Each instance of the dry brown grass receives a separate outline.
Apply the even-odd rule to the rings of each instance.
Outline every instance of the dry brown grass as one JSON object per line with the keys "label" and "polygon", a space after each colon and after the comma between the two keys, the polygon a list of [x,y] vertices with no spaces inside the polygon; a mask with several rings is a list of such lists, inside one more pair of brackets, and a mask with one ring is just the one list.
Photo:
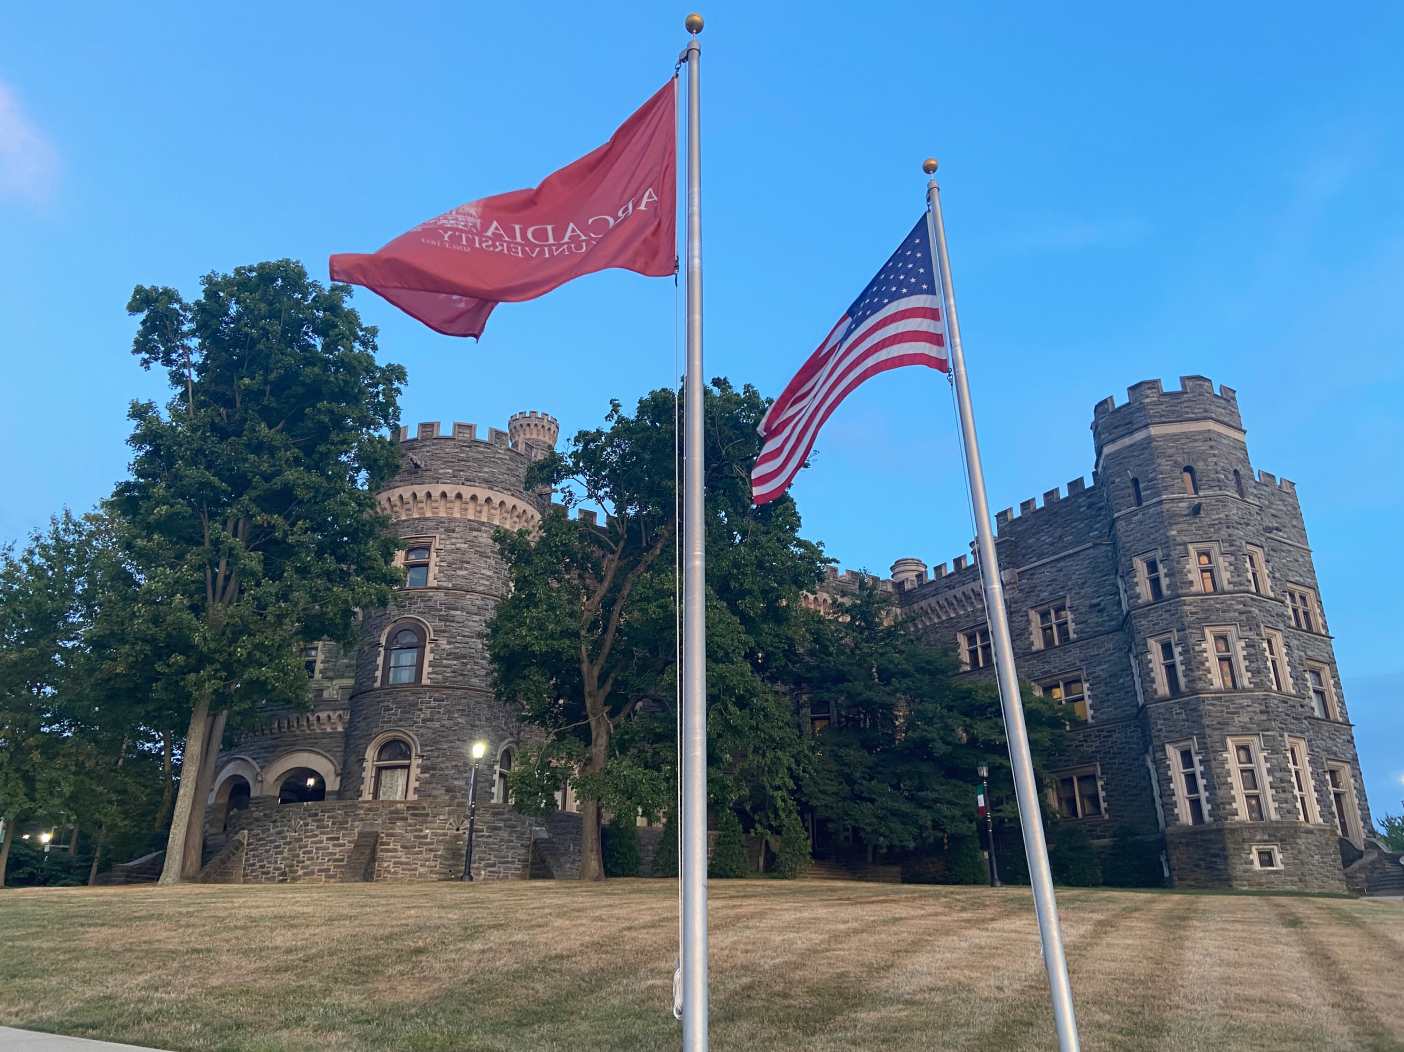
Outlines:
{"label": "dry brown grass", "polygon": [[[679,1043],[668,1009],[676,933],[674,884],[616,880],[602,886],[557,883],[195,887],[0,892],[0,1023],[176,1049],[291,1050],[667,1049]],[[1027,891],[806,882],[737,882],[712,884],[713,1045],[714,1049],[907,1049],[998,1050],[1051,1047],[1051,1022]],[[1399,904],[1340,899],[1069,890],[1060,893],[1074,989],[1086,1049],[1404,1049],[1404,1012],[1400,1006],[1404,910]]]}

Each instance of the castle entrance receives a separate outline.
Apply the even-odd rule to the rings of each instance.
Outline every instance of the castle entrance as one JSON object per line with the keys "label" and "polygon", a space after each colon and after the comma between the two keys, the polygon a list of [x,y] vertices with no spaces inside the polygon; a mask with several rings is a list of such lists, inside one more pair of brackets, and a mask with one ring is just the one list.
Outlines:
{"label": "castle entrance", "polygon": [[283,804],[323,801],[326,797],[326,784],[321,775],[310,768],[298,767],[289,771],[280,784],[278,794],[278,803]]}

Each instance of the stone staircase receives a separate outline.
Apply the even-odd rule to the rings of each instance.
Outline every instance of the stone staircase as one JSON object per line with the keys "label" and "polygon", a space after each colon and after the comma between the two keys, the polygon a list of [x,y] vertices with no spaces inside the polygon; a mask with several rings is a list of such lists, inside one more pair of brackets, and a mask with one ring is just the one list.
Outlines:
{"label": "stone staircase", "polygon": [[852,864],[836,861],[812,861],[802,875],[802,879],[858,881],[884,883],[901,883],[901,865],[863,864]]}
{"label": "stone staircase", "polygon": [[1356,858],[1344,867],[1347,884],[1356,893],[1369,896],[1395,896],[1404,897],[1404,854],[1390,851],[1378,840],[1367,838],[1363,852],[1355,849]]}
{"label": "stone staircase", "polygon": [[95,884],[99,886],[121,886],[134,884],[153,883],[159,879],[164,863],[165,853],[163,849],[128,862],[115,865],[96,877]]}
{"label": "stone staircase", "polygon": [[340,882],[374,882],[378,846],[379,830],[362,829],[357,832],[355,840],[345,862]]}

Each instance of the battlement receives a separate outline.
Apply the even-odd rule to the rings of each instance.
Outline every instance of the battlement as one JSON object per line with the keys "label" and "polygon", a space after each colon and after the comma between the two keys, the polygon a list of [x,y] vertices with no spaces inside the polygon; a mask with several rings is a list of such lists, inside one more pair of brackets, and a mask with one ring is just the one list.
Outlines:
{"label": "battlement", "polygon": [[[1019,503],[1017,515],[1013,508],[1006,508],[997,512],[995,517],[996,529],[1001,530],[1012,521],[1025,519],[1037,512],[1048,510],[1059,504],[1064,499],[1061,487],[1056,487],[1042,494],[1042,505],[1037,498],[1030,498]],[[1089,491],[1085,477],[1079,477],[1068,482],[1066,486],[1066,498],[1069,499]]]}
{"label": "battlement", "polygon": [[528,443],[538,444],[548,449],[554,447],[560,427],[556,419],[548,414],[536,411],[516,413],[509,419],[507,432],[495,427],[487,428],[486,437],[479,437],[477,424],[458,422],[449,424],[432,421],[419,423],[413,433],[408,426],[400,428],[397,437],[401,443],[441,440],[454,440],[474,442],[529,454]]}
{"label": "battlement", "polygon": [[830,566],[825,569],[825,581],[820,585],[821,589],[846,593],[855,593],[864,581],[875,582],[880,590],[890,592],[895,590],[894,582],[862,571],[845,570],[841,571],[836,567]]}
{"label": "battlement", "polygon": [[1259,470],[1258,475],[1258,480],[1261,484],[1273,487],[1291,495],[1295,496],[1296,491],[1294,482],[1285,478],[1280,478],[1264,470]]}
{"label": "battlement", "polygon": [[1098,453],[1106,443],[1152,424],[1207,419],[1217,421],[1238,430],[1243,430],[1235,389],[1222,384],[1216,393],[1212,380],[1200,375],[1180,376],[1180,389],[1166,390],[1160,379],[1145,380],[1127,387],[1127,402],[1119,405],[1110,396],[1095,405],[1092,427]]}
{"label": "battlement", "polygon": [[609,532],[613,531],[618,521],[616,517],[611,515],[606,515],[602,523],[599,514],[596,510],[572,505],[567,505],[558,501],[552,501],[549,507],[549,512],[560,514],[568,519],[573,518],[580,523],[593,529]]}

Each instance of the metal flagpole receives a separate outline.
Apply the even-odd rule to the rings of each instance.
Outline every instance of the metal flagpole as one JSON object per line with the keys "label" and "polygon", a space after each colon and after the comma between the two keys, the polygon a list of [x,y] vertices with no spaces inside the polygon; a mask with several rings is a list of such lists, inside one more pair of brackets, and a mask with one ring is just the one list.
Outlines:
{"label": "metal flagpole", "polygon": [[688,70],[688,139],[686,225],[686,365],[684,391],[683,602],[683,754],[680,758],[683,789],[683,856],[681,862],[683,905],[682,982],[683,990],[683,1049],[687,1052],[704,1052],[708,1047],[707,812],[705,580],[704,549],[704,405],[700,196],[700,47],[697,37],[703,27],[703,17],[693,12],[684,21],[691,38],[684,55]]}
{"label": "metal flagpole", "polygon": [[930,177],[927,188],[928,230],[934,266],[938,269],[949,341],[950,364],[967,463],[977,535],[977,548],[1005,726],[1026,854],[1060,1050],[1074,1052],[1080,1048],[1063,943],[1042,824],[1036,781],[1027,737],[1002,584],[990,518],[964,361],[941,209],[939,188],[935,178],[937,160],[927,159],[922,168]]}

